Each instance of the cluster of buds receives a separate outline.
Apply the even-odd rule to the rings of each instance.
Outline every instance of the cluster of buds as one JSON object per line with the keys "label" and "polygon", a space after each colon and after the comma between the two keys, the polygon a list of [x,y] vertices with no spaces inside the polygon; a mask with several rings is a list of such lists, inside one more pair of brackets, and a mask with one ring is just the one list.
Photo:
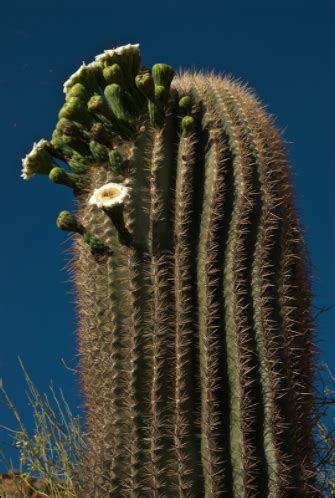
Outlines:
{"label": "cluster of buds", "polygon": [[[149,125],[158,128],[163,126],[165,111],[171,91],[170,87],[174,74],[173,68],[166,64],[156,64],[150,69],[141,67],[141,59],[138,44],[128,44],[97,55],[94,61],[88,64],[83,63],[79,68],[64,84],[65,102],[58,114],[58,121],[50,141],[44,139],[35,144],[32,150],[23,160],[22,177],[27,180],[36,174],[48,175],[51,181],[71,188],[76,197],[89,191],[89,167],[98,165],[111,170],[118,183],[110,183],[95,190],[89,201],[90,205],[100,207],[111,220],[118,233],[120,242],[128,246],[132,243],[130,234],[125,225],[123,214],[124,201],[130,190],[125,186],[128,170],[128,160],[119,144],[133,140],[143,127]],[[69,213],[62,211],[56,223],[62,229],[81,234],[90,246],[93,254],[110,251],[91,234]],[[68,169],[62,167],[58,160],[68,165]]]}
{"label": "cluster of buds", "polygon": [[186,95],[179,100],[179,106],[182,110],[184,114],[184,115],[181,121],[181,126],[183,135],[186,136],[193,132],[195,127],[195,121],[191,114],[192,112],[192,100],[190,96]]}

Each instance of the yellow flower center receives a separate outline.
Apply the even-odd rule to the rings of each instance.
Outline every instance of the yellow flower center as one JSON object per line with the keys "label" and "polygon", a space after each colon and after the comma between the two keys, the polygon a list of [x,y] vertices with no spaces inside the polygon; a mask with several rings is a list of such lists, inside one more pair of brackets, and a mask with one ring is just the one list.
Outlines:
{"label": "yellow flower center", "polygon": [[101,192],[101,197],[105,199],[109,198],[107,199],[113,198],[118,196],[119,194],[120,193],[118,188],[112,187],[107,189],[106,189]]}

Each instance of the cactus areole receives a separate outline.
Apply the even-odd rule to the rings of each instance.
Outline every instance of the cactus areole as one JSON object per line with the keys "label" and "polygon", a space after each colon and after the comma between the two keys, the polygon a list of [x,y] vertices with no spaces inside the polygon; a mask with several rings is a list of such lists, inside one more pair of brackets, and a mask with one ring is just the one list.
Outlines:
{"label": "cactus areole", "polygon": [[309,283],[304,244],[295,211],[289,167],[280,134],[253,93],[231,78],[202,73],[186,72],[176,76],[170,65],[157,63],[151,69],[141,66],[139,45],[128,45],[103,52],[91,64],[83,64],[64,85],[65,101],[51,139],[38,141],[23,161],[22,177],[27,179],[38,173],[48,175],[52,181],[72,188],[78,202],[75,214],[63,210],[56,221],[59,228],[73,233],[73,270],[79,310],[78,338],[81,376],[86,403],[87,449],[83,459],[78,497],[299,497],[320,496],[316,483],[312,433],[314,352]]}

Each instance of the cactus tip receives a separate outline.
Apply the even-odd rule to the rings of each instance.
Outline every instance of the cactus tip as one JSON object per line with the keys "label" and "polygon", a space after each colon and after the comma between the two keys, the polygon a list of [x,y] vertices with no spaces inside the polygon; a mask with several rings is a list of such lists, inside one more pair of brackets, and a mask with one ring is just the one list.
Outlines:
{"label": "cactus tip", "polygon": [[179,107],[184,110],[184,111],[186,114],[190,114],[192,107],[192,100],[190,96],[186,95],[179,100]]}
{"label": "cactus tip", "polygon": [[195,121],[193,117],[191,116],[184,116],[181,122],[181,126],[184,137],[185,136],[189,135],[194,129],[195,127]]}

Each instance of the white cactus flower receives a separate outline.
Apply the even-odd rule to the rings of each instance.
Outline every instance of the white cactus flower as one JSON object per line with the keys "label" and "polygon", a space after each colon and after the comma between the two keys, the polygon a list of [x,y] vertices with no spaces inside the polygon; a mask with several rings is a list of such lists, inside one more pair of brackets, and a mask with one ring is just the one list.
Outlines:
{"label": "white cactus flower", "polygon": [[129,44],[122,46],[111,49],[104,50],[104,53],[100,54],[95,57],[95,61],[102,62],[115,54],[120,55],[125,54],[129,54],[137,52],[138,54],[139,50],[139,44]]}
{"label": "white cactus flower", "polygon": [[44,146],[48,143],[46,139],[41,139],[38,143],[34,142],[32,150],[22,159],[22,170],[21,177],[25,180],[27,180],[32,177],[35,173],[31,167],[31,162],[36,158],[37,154],[40,150],[44,149]]}
{"label": "white cactus flower", "polygon": [[108,183],[97,189],[95,189],[92,195],[89,200],[89,205],[94,205],[100,208],[110,208],[116,205],[123,204],[124,201],[129,194],[130,189],[123,184],[119,183]]}

